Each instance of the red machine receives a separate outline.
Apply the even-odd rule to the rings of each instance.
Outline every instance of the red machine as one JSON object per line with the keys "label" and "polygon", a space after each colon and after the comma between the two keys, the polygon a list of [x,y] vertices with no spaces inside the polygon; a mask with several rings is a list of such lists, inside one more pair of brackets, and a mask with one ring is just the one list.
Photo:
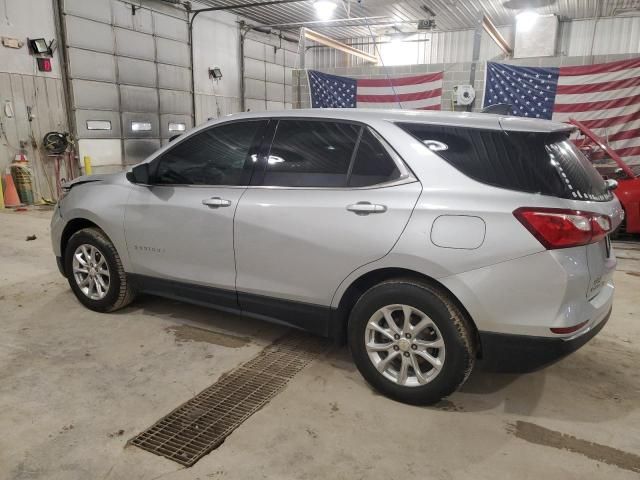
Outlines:
{"label": "red machine", "polygon": [[[570,123],[577,127],[585,137],[577,140],[576,144],[591,161],[605,179],[611,178],[618,182],[618,186],[614,191],[625,212],[625,218],[617,233],[640,233],[640,166],[631,167],[625,163],[619,155],[607,145],[605,141],[582,123],[574,119],[570,119]],[[611,166],[608,159],[612,160],[618,166]]]}

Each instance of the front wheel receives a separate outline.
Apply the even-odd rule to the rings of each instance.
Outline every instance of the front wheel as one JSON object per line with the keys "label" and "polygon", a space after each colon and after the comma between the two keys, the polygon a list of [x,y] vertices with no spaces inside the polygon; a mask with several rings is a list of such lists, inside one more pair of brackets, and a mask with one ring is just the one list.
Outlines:
{"label": "front wheel", "polygon": [[464,382],[472,370],[475,358],[475,344],[473,334],[468,320],[444,291],[429,285],[410,280],[390,280],[374,286],[362,295],[351,312],[348,331],[350,348],[357,367],[366,380],[381,393],[405,403],[424,405],[436,403],[459,388]]}
{"label": "front wheel", "polygon": [[87,228],[78,231],[72,235],[67,244],[65,252],[65,269],[70,287],[79,301],[89,309],[100,312],[110,312],[121,308],[129,304],[133,299],[134,293],[124,270],[119,256],[114,246],[107,236],[100,230],[96,228]]}

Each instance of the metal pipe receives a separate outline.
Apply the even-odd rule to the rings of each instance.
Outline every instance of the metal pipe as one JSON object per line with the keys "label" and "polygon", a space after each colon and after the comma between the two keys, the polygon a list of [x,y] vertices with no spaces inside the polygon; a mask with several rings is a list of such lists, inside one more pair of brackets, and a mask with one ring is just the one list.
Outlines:
{"label": "metal pipe", "polygon": [[330,47],[361,58],[372,63],[378,63],[378,58],[375,56],[361,50],[359,50],[337,40],[314,31],[304,27],[304,36],[305,38]]}
{"label": "metal pipe", "polygon": [[297,3],[306,2],[312,0],[269,0],[271,1],[246,3],[247,4],[231,5],[220,6],[201,8],[203,9],[191,10],[195,17],[196,13],[212,11],[232,10],[265,6],[282,4],[293,3]]}
{"label": "metal pipe", "polygon": [[513,50],[507,41],[499,31],[495,25],[487,16],[483,16],[482,21],[482,27],[487,33],[494,41],[503,51],[505,53],[510,56],[513,54]]}

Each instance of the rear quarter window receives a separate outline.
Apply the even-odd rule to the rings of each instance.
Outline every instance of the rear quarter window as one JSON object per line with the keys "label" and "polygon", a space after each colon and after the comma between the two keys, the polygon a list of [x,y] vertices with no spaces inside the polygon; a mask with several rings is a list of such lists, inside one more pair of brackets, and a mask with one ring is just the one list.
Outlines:
{"label": "rear quarter window", "polygon": [[412,123],[402,123],[398,125],[464,174],[482,183],[511,190],[582,200],[609,201],[613,196],[606,188],[605,182],[586,158],[570,141],[567,133],[511,132],[495,130],[430,125]]}

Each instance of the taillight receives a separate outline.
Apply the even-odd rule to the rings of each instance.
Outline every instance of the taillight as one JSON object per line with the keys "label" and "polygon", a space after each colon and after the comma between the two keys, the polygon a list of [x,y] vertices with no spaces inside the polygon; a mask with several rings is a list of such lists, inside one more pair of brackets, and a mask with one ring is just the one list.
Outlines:
{"label": "taillight", "polygon": [[611,229],[611,221],[608,216],[597,213],[566,209],[521,207],[513,212],[514,216],[548,249],[566,248],[594,243],[601,240]]}

